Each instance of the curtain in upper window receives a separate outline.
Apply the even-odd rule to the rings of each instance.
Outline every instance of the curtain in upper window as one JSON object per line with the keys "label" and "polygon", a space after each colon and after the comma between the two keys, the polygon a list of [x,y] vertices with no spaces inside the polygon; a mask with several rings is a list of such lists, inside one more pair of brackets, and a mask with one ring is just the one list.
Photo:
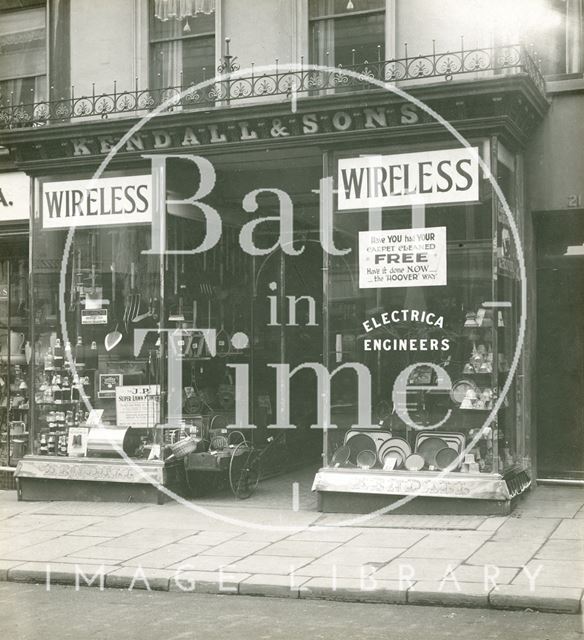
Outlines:
{"label": "curtain in upper window", "polygon": [[215,75],[215,13],[206,14],[201,13],[179,20],[170,16],[165,21],[155,17],[154,6],[151,2],[150,23],[150,88],[155,89],[163,89],[171,87],[187,87],[201,82]]}

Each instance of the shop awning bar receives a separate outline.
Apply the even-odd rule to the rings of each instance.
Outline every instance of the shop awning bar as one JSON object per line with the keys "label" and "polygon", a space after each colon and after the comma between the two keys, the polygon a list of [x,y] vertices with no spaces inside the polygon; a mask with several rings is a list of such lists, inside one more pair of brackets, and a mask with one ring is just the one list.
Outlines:
{"label": "shop awning bar", "polygon": [[[376,89],[370,80],[379,80],[408,87],[417,82],[428,84],[428,80],[447,82],[466,77],[473,80],[511,75],[525,75],[530,78],[538,92],[545,96],[545,82],[537,62],[525,46],[517,44],[491,48],[465,49],[462,43],[459,51],[410,56],[406,45],[404,57],[391,60],[366,61],[345,68],[358,74],[349,76],[337,70],[317,70],[309,68],[302,61],[297,70],[280,71],[276,62],[275,71],[269,74],[252,72],[248,75],[241,76],[235,57],[227,53],[218,68],[221,79],[200,88],[195,84],[157,89],[140,89],[137,79],[133,90],[119,91],[115,82],[112,93],[97,93],[94,86],[91,95],[76,96],[74,86],[70,96],[38,100],[32,95],[29,102],[14,103],[10,94],[0,101],[0,129],[14,129],[52,125],[95,116],[104,119],[113,116],[139,116],[167,103],[166,112],[228,106],[232,101],[281,97],[324,95]],[[210,79],[210,70],[206,77],[201,78],[201,82]]]}

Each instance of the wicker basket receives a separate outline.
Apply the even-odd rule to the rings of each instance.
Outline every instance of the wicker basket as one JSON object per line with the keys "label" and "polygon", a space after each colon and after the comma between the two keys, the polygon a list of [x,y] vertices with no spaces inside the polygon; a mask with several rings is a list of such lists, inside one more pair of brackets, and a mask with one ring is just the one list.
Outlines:
{"label": "wicker basket", "polygon": [[173,457],[177,459],[183,458],[196,450],[198,445],[202,440],[199,438],[189,436],[173,444],[169,445]]}

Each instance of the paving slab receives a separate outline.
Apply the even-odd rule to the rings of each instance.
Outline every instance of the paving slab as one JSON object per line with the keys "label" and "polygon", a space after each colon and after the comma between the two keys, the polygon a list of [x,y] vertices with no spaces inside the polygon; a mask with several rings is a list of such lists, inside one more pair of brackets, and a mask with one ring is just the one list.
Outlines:
{"label": "paving slab", "polygon": [[457,532],[437,533],[431,533],[405,551],[401,556],[405,558],[432,558],[463,559],[467,558],[476,552],[488,539],[489,533],[466,532],[462,535],[456,535]]}
{"label": "paving slab", "polygon": [[531,517],[535,516],[542,519],[551,518],[573,518],[582,506],[582,502],[571,502],[542,500],[540,501],[534,501],[518,507],[513,514],[514,517],[521,517],[526,516]]}
{"label": "paving slab", "polygon": [[177,573],[170,579],[169,586],[169,591],[174,591],[228,595],[236,595],[239,591],[239,584],[243,581],[250,577],[249,573],[224,572],[182,571]]}
{"label": "paving slab", "polygon": [[306,582],[311,578],[307,576],[281,576],[270,574],[255,574],[244,580],[239,583],[239,593],[242,595],[249,595],[291,598],[299,598],[299,591]]}
{"label": "paving slab", "polygon": [[[244,508],[237,506],[228,506],[224,507],[213,507],[214,516],[221,516],[228,519],[227,524],[230,524],[228,520],[234,520],[235,524],[231,526],[245,527],[247,522],[256,526],[257,530],[270,527],[281,527],[287,529],[291,534],[296,529],[307,527],[316,522],[321,515],[315,511],[300,511],[296,512],[291,509],[263,509],[250,507]],[[261,523],[262,527],[257,527],[257,523]]]}
{"label": "paving slab", "polygon": [[346,565],[323,563],[318,561],[304,566],[296,570],[294,575],[311,577],[336,578],[349,578],[361,580],[362,578],[366,578],[373,575],[379,568],[375,565]]}
{"label": "paving slab", "polygon": [[489,516],[482,524],[477,527],[477,531],[495,531],[504,523],[508,520],[508,516]]}
{"label": "paving slab", "polygon": [[470,565],[460,564],[452,573],[459,582],[472,583],[480,583],[488,586],[492,586],[511,583],[521,569],[513,567],[502,567],[494,565]]}
{"label": "paving slab", "polygon": [[537,589],[541,587],[565,587],[584,588],[584,561],[580,561],[572,560],[568,561],[535,559],[528,563],[513,581],[513,584],[524,585],[530,585],[530,575]]}
{"label": "paving slab", "polygon": [[447,579],[441,582],[431,581],[420,581],[408,590],[407,595],[408,603],[432,606],[436,605],[445,606],[488,607],[488,594],[492,588],[484,584],[473,582],[455,582]]}
{"label": "paving slab", "polygon": [[238,556],[232,556],[200,555],[187,558],[169,567],[170,569],[186,571],[218,571],[223,569],[228,565],[232,564],[241,560],[242,558]]}
{"label": "paving slab", "polygon": [[567,519],[561,521],[559,525],[551,535],[551,539],[569,539],[584,540],[584,524],[578,519]]}
{"label": "paving slab", "polygon": [[73,564],[59,563],[29,562],[17,566],[8,570],[8,580],[18,582],[31,582],[45,584],[49,590],[51,584],[72,584],[82,586],[94,586],[105,589],[105,576],[118,567],[101,564]]}
{"label": "paving slab", "polygon": [[153,550],[160,547],[177,542],[182,542],[186,537],[184,530],[162,530],[141,529],[112,539],[108,542],[103,544],[103,546],[129,547],[147,550]]}
{"label": "paving slab", "polygon": [[482,565],[487,564],[510,567],[520,567],[526,564],[537,552],[542,545],[542,541],[538,540],[534,542],[526,539],[520,541],[508,538],[499,540],[487,542],[475,553],[466,560],[466,564],[478,564]]}
{"label": "paving slab", "polygon": [[32,562],[37,561],[41,562],[46,561],[50,561],[63,556],[77,553],[83,549],[107,541],[107,538],[78,538],[70,536],[62,536],[47,541],[18,549],[13,550],[9,548],[2,550],[2,554],[5,559],[14,560],[20,560]]}
{"label": "paving slab", "polygon": [[138,566],[164,569],[202,552],[210,548],[205,546],[192,544],[188,545],[178,544],[171,544],[147,553],[137,555],[123,562],[124,565],[131,566]]}
{"label": "paving slab", "polygon": [[76,536],[95,537],[105,537],[116,538],[139,530],[139,525],[132,521],[122,522],[117,518],[112,518],[111,520],[103,521],[79,529],[74,532]]}
{"label": "paving slab", "polygon": [[371,546],[378,547],[409,548],[431,533],[429,530],[405,529],[386,529],[382,530],[369,531],[361,534],[352,540],[352,544],[365,547]]}
{"label": "paving slab", "polygon": [[122,567],[107,574],[106,579],[106,587],[115,588],[120,588],[130,590],[136,589],[145,590],[157,590],[168,591],[170,581],[174,576],[176,572],[169,570],[149,568],[138,568]]}
{"label": "paving slab", "polygon": [[268,546],[270,543],[266,541],[248,541],[231,540],[209,547],[204,551],[200,552],[204,555],[231,556],[245,557],[251,555]]}
{"label": "paving slab", "polygon": [[19,532],[16,535],[14,531],[1,531],[2,541],[0,544],[0,557],[4,555],[8,550],[12,551],[50,540],[60,538],[61,536],[60,532],[54,531],[47,531],[41,528],[32,530],[27,532]]}
{"label": "paving slab", "polygon": [[206,531],[201,531],[191,535],[188,535],[180,540],[182,544],[192,544],[206,546],[214,546],[232,539],[241,539],[242,534],[238,531],[233,531],[229,532],[225,531],[218,531],[208,530]]}
{"label": "paving slab", "polygon": [[43,530],[70,533],[84,528],[88,526],[102,522],[102,518],[98,516],[61,516],[53,515],[46,525],[41,529]]}
{"label": "paving slab", "polygon": [[391,561],[387,566],[381,568],[376,572],[375,577],[384,580],[390,580],[399,581],[405,584],[412,584],[418,581],[440,581],[448,574],[453,571],[455,572],[460,563],[459,560],[436,559],[430,558],[421,559],[419,558],[400,558]]}
{"label": "paving slab", "polygon": [[525,517],[520,518],[508,518],[496,531],[493,536],[493,540],[506,539],[529,538],[533,540],[538,539],[544,540],[550,536],[560,523],[560,519]]}
{"label": "paving slab", "polygon": [[535,559],[560,560],[567,560],[584,561],[584,540],[568,539],[569,540],[557,539],[546,541],[535,555]]}
{"label": "paving slab", "polygon": [[54,517],[50,516],[34,514],[18,514],[2,520],[0,524],[2,530],[8,531],[12,531],[16,534],[19,532],[28,532],[40,529],[55,521]]}
{"label": "paving slab", "polygon": [[293,541],[283,540],[266,546],[257,551],[257,555],[286,556],[299,556],[320,557],[338,548],[342,548],[338,542]]}
{"label": "paving slab", "polygon": [[97,545],[75,550],[70,555],[88,560],[97,560],[105,562],[109,564],[115,564],[129,560],[141,554],[142,550],[135,547],[125,547],[105,546]]}
{"label": "paving slab", "polygon": [[238,534],[237,540],[246,541],[275,542],[286,539],[291,535],[304,530],[303,528],[295,528],[283,531],[281,530],[246,529]]}
{"label": "paving slab", "polygon": [[405,551],[403,548],[376,547],[370,547],[354,546],[351,544],[347,544],[319,557],[323,563],[352,565],[360,565],[372,563],[381,564],[385,564]]}
{"label": "paving slab", "polygon": [[359,528],[337,527],[318,527],[311,527],[296,533],[286,536],[286,540],[291,541],[324,542],[345,542],[356,539],[359,535],[363,534],[363,529]]}
{"label": "paving slab", "polygon": [[559,587],[552,588],[548,587],[538,587],[536,591],[531,591],[527,585],[502,585],[497,589],[492,590],[489,595],[489,601],[490,605],[497,608],[516,609],[534,609],[540,611],[571,613],[579,613],[583,589]]}
{"label": "paving slab", "polygon": [[317,598],[355,602],[388,603],[402,604],[406,602],[406,590],[397,582],[393,581],[365,579],[339,578],[335,580],[321,577],[315,577],[304,583],[299,591],[300,598]]}
{"label": "paving slab", "polygon": [[229,566],[230,571],[253,574],[271,574],[288,575],[291,573],[296,573],[298,569],[314,561],[315,557],[279,556],[251,556]]}
{"label": "paving slab", "polygon": [[113,502],[86,502],[64,501],[62,502],[36,503],[36,507],[34,513],[46,515],[94,516],[109,517],[116,517],[142,511],[147,508],[144,505]]}
{"label": "paving slab", "polygon": [[535,491],[530,491],[524,503],[530,503],[544,501],[560,502],[573,501],[580,501],[584,503],[584,488],[576,486],[563,486],[557,485],[553,486],[539,485]]}

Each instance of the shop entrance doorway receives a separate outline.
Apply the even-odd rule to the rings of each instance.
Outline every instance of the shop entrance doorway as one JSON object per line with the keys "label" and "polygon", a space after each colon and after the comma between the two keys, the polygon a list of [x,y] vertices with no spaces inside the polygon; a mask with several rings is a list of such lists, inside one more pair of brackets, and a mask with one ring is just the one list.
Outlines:
{"label": "shop entrance doorway", "polygon": [[[196,317],[217,330],[217,355],[186,358],[183,379],[188,398],[182,415],[205,413],[210,453],[226,442],[230,448],[242,438],[261,449],[276,436],[276,453],[264,459],[259,493],[274,495],[269,499],[289,501],[291,493],[290,484],[276,479],[284,474],[308,474],[312,479],[322,460],[322,430],[311,428],[317,421],[318,396],[316,374],[310,367],[294,370],[301,365],[323,362],[323,252],[320,240],[318,187],[322,171],[322,155],[317,149],[288,150],[284,152],[250,151],[244,157],[220,156],[212,159],[216,177],[214,189],[206,200],[220,214],[223,227],[221,239],[217,247],[201,258],[186,258],[184,266],[178,261],[176,287],[173,261],[168,275],[167,297],[171,308],[174,303],[172,293],[178,290],[176,317]],[[195,499],[233,499],[224,477],[202,468],[207,459],[197,450],[186,459],[188,490]],[[234,366],[247,367],[249,378],[248,406],[249,422],[255,428],[221,433],[217,424],[232,424],[236,392]],[[181,248],[200,231],[201,221],[182,211],[169,208],[169,238]],[[290,371],[288,425],[286,429],[270,428],[282,424],[278,411],[282,395],[277,383],[277,366],[287,365]],[[170,165],[171,189],[185,197],[190,195],[187,187],[192,181],[192,164],[181,160]],[[252,243],[258,250],[254,256],[240,245],[242,228],[253,223]],[[293,230],[292,239],[283,235],[281,221],[292,206]],[[246,345],[237,348],[243,334]]]}
{"label": "shop entrance doorway", "polygon": [[573,479],[584,480],[584,405],[582,401],[584,391],[584,211],[541,214],[536,220],[537,256],[537,439],[538,474],[539,479]]}

